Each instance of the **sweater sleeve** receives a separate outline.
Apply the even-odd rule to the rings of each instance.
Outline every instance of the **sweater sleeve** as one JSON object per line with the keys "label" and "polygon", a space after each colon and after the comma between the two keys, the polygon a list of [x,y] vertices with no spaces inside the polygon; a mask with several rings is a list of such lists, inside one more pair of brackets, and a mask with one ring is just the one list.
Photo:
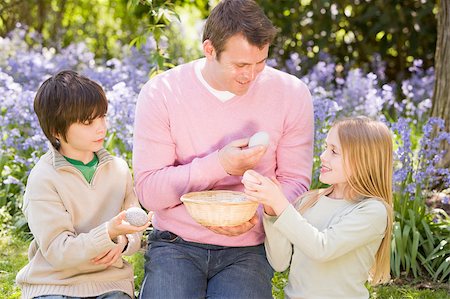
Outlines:
{"label": "sweater sleeve", "polygon": [[274,223],[277,217],[268,215],[264,213],[263,218],[263,223],[266,236],[264,244],[268,261],[275,271],[281,272],[285,270],[289,267],[291,261],[292,253],[292,244],[285,235],[281,233],[278,229],[274,227]]}
{"label": "sweater sleeve", "polygon": [[77,234],[74,228],[70,214],[66,209],[58,194],[50,181],[38,178],[32,173],[28,180],[26,190],[24,197],[24,213],[29,225],[31,231],[43,255],[50,264],[57,270],[62,270],[78,266],[103,253],[111,249],[116,245],[110,238],[108,232],[106,223],[103,223],[87,232]]}
{"label": "sweater sleeve", "polygon": [[[125,210],[131,207],[140,207],[140,205],[135,192],[133,185],[132,176],[128,170],[126,189],[126,193],[123,210]],[[123,255],[131,255],[137,252],[141,247],[141,240],[143,233],[141,232],[137,232],[132,234],[127,234],[128,243],[126,249],[123,253]]]}
{"label": "sweater sleeve", "polygon": [[314,124],[313,105],[310,92],[303,82],[298,82],[295,87],[289,88],[295,98],[296,105],[289,107],[289,111],[285,120],[283,135],[279,142],[277,149],[277,167],[276,172],[277,180],[281,183],[283,191],[288,200],[292,202],[309,188],[311,181],[313,154]]}
{"label": "sweater sleeve", "polygon": [[310,224],[307,221],[292,205],[288,206],[274,223],[274,227],[278,229],[293,245],[301,250],[306,255],[312,259],[320,261],[330,261],[376,239],[381,239],[384,235],[387,222],[387,212],[385,206],[380,202],[376,200],[368,200],[364,204],[360,205],[347,214],[341,216],[340,220],[321,231]]}
{"label": "sweater sleeve", "polygon": [[153,80],[147,83],[140,92],[136,107],[133,148],[133,166],[136,183],[136,190],[139,200],[146,209],[156,211],[169,208],[180,204],[180,195],[193,190],[210,190],[215,183],[228,175],[220,164],[217,150],[203,157],[195,157],[190,164],[176,165],[176,145],[171,136],[169,115],[165,97],[155,85]]}

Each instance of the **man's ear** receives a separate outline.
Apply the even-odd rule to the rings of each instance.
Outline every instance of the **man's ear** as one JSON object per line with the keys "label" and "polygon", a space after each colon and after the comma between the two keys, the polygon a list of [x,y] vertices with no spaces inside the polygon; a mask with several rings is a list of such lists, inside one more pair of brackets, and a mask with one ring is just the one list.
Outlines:
{"label": "man's ear", "polygon": [[210,40],[208,39],[207,39],[203,42],[202,47],[203,45],[203,51],[205,56],[207,60],[214,60],[216,56],[216,52]]}

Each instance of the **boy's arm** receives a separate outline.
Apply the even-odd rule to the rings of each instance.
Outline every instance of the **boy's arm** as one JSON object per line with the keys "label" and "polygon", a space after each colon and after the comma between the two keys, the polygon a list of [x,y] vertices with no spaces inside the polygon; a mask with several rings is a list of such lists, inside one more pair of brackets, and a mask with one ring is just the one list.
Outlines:
{"label": "boy's arm", "polygon": [[24,213],[29,225],[31,231],[43,255],[50,264],[56,269],[60,270],[75,267],[113,248],[116,244],[110,239],[107,227],[107,223],[103,223],[86,233],[77,234],[72,223],[72,217],[66,209],[51,182],[36,177],[35,175],[31,174],[28,180],[24,200]]}
{"label": "boy's arm", "polygon": [[128,241],[128,243],[125,249],[122,253],[122,255],[130,256],[137,252],[141,247],[142,233],[136,233],[132,234],[127,234],[126,237]]}
{"label": "boy's arm", "polygon": [[116,239],[115,242],[117,245],[112,249],[98,256],[93,259],[91,259],[91,262],[98,265],[98,264],[102,264],[108,266],[114,264],[117,260],[121,259],[122,254],[128,243],[128,241],[127,237],[123,235],[119,235]]}
{"label": "boy's arm", "polygon": [[[135,192],[133,185],[132,176],[130,172],[128,172],[127,179],[127,184],[126,197],[125,195],[123,210],[125,210],[131,207],[140,207],[140,205]],[[138,251],[141,247],[141,240],[143,233],[141,232],[130,234],[126,234],[127,240],[128,238],[128,243],[125,249],[122,254],[125,255],[131,255]]]}

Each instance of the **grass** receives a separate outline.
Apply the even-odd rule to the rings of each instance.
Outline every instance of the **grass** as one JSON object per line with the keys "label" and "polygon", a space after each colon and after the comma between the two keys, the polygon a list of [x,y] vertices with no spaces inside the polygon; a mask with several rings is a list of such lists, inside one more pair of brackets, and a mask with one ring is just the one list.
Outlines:
{"label": "grass", "polygon": [[18,237],[14,237],[10,234],[4,231],[0,233],[0,293],[2,298],[7,298],[11,299],[16,298],[20,298],[20,290],[14,283],[16,274],[27,262],[27,250],[29,242],[24,238]]}
{"label": "grass", "polygon": [[[368,286],[370,295],[370,299],[450,299],[450,284],[440,284],[428,282],[423,282],[405,281],[395,280],[390,284],[375,286],[377,287]],[[284,299],[283,287],[286,285],[288,272],[283,273],[275,273],[273,280],[273,290],[272,288],[273,297],[277,299]]]}
{"label": "grass", "polygon": [[[23,267],[27,262],[27,250],[29,242],[25,237],[15,236],[7,232],[0,232],[0,292],[2,298],[15,299],[20,297],[20,289],[16,286],[14,282],[17,271]],[[450,299],[450,284],[435,284],[427,282],[395,280],[392,284],[385,285],[374,287],[369,287],[370,295],[370,299]],[[130,257],[124,258],[133,265],[135,273],[135,286],[137,295],[144,273],[144,258],[142,251]],[[284,299],[283,287],[287,284],[287,273],[275,273],[273,280],[273,294],[276,299]]]}
{"label": "grass", "polygon": [[133,265],[134,272],[135,290],[135,296],[138,296],[139,289],[144,277],[144,262],[145,264],[144,254],[141,250],[133,255],[124,257],[127,261]]}
{"label": "grass", "polygon": [[[439,285],[433,286],[433,284],[429,284],[430,288],[422,289],[422,286],[420,284],[414,285],[392,285],[382,286],[372,289],[370,299],[395,299],[399,298],[406,299],[446,299],[450,298],[449,287],[445,288],[445,285]],[[435,290],[432,288],[440,288]]]}

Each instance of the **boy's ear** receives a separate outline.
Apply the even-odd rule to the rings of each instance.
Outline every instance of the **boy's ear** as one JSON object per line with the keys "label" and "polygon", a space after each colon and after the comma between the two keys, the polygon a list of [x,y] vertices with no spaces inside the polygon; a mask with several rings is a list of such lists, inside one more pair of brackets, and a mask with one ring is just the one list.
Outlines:
{"label": "boy's ear", "polygon": [[52,136],[58,140],[61,140],[61,136],[58,132],[54,131],[52,132]]}
{"label": "boy's ear", "polygon": [[206,39],[203,43],[202,45],[204,54],[207,60],[214,60],[216,57],[216,52],[210,40],[208,39]]}

